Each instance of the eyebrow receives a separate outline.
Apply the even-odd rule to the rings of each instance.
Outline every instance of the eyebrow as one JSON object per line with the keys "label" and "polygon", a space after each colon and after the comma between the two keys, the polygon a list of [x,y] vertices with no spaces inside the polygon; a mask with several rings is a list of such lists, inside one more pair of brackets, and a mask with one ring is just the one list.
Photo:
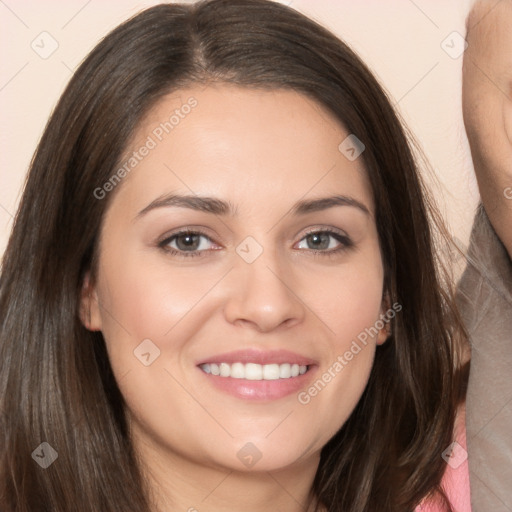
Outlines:
{"label": "eyebrow", "polygon": [[[216,198],[205,196],[171,194],[167,194],[156,199],[137,214],[136,220],[154,209],[168,207],[178,207],[190,209],[223,216],[237,216],[239,210],[232,203]],[[294,215],[304,215],[309,213],[321,211],[338,206],[347,206],[356,208],[369,216],[371,215],[369,210],[363,203],[352,197],[343,195],[335,195],[327,197],[297,201],[293,206],[290,212]]]}

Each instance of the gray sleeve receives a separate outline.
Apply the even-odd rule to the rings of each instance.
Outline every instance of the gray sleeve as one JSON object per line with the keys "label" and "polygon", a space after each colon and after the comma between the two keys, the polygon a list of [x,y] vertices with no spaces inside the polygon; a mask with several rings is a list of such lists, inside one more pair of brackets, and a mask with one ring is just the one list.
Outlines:
{"label": "gray sleeve", "polygon": [[507,252],[494,231],[481,204],[474,220],[467,257],[467,266],[458,284],[457,291],[457,302],[470,337],[471,351],[471,362],[466,405],[467,444],[470,478],[472,510],[476,512],[512,512],[512,262]]}

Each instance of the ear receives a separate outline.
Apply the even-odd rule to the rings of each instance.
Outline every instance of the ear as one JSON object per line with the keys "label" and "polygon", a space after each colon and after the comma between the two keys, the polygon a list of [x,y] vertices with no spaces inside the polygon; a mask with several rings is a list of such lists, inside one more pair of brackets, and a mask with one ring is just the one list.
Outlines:
{"label": "ear", "polygon": [[87,272],[84,278],[81,291],[79,316],[82,323],[89,331],[101,331],[101,319],[99,303],[96,288],[91,279],[90,272]]}
{"label": "ear", "polygon": [[390,297],[388,292],[384,292],[381,308],[381,312],[379,326],[381,322],[385,325],[378,332],[376,344],[380,345],[384,344],[391,334],[391,325],[390,321],[391,319],[387,313],[391,309],[391,304]]}

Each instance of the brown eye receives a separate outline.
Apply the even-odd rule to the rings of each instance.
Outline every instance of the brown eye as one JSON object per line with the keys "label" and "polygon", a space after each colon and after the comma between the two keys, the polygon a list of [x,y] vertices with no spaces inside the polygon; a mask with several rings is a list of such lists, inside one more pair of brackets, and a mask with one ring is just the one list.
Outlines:
{"label": "brown eye", "polygon": [[176,245],[178,249],[186,251],[191,250],[196,250],[199,248],[201,240],[202,235],[187,233],[185,234],[181,234],[174,237],[176,241]]}
{"label": "brown eye", "polygon": [[205,252],[211,249],[210,244],[213,244],[210,238],[204,233],[192,231],[181,231],[165,238],[165,239],[158,244],[159,247],[168,252],[174,255],[186,256],[201,256]]}

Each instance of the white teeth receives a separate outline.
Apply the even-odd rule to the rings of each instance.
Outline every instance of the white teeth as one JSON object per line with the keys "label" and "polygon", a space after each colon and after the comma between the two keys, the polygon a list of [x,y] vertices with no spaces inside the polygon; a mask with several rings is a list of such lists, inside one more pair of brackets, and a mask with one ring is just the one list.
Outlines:
{"label": "white teeth", "polygon": [[282,378],[290,378],[291,376],[291,365],[289,364],[281,364],[279,368],[279,377]]}
{"label": "white teeth", "polygon": [[235,364],[231,365],[231,369],[230,376],[233,378],[243,379],[245,375],[245,369],[243,364],[241,363],[233,363]]}
{"label": "white teeth", "polygon": [[221,363],[219,369],[220,367],[220,376],[225,377],[231,376],[230,375],[230,366],[226,363]]}
{"label": "white teeth", "polygon": [[206,373],[222,377],[229,377],[238,379],[257,380],[272,380],[292,378],[307,373],[308,366],[288,363],[280,364],[272,364],[262,365],[254,363],[248,363],[244,364],[240,362],[229,364],[224,362],[219,364],[211,363],[206,363],[199,366]]}
{"label": "white teeth", "polygon": [[263,376],[263,369],[262,365],[251,363],[247,363],[245,366],[245,379],[250,380],[262,380]]}
{"label": "white teeth", "polygon": [[279,365],[277,364],[270,364],[268,365],[264,365],[263,368],[263,379],[266,380],[274,380],[279,379]]}

